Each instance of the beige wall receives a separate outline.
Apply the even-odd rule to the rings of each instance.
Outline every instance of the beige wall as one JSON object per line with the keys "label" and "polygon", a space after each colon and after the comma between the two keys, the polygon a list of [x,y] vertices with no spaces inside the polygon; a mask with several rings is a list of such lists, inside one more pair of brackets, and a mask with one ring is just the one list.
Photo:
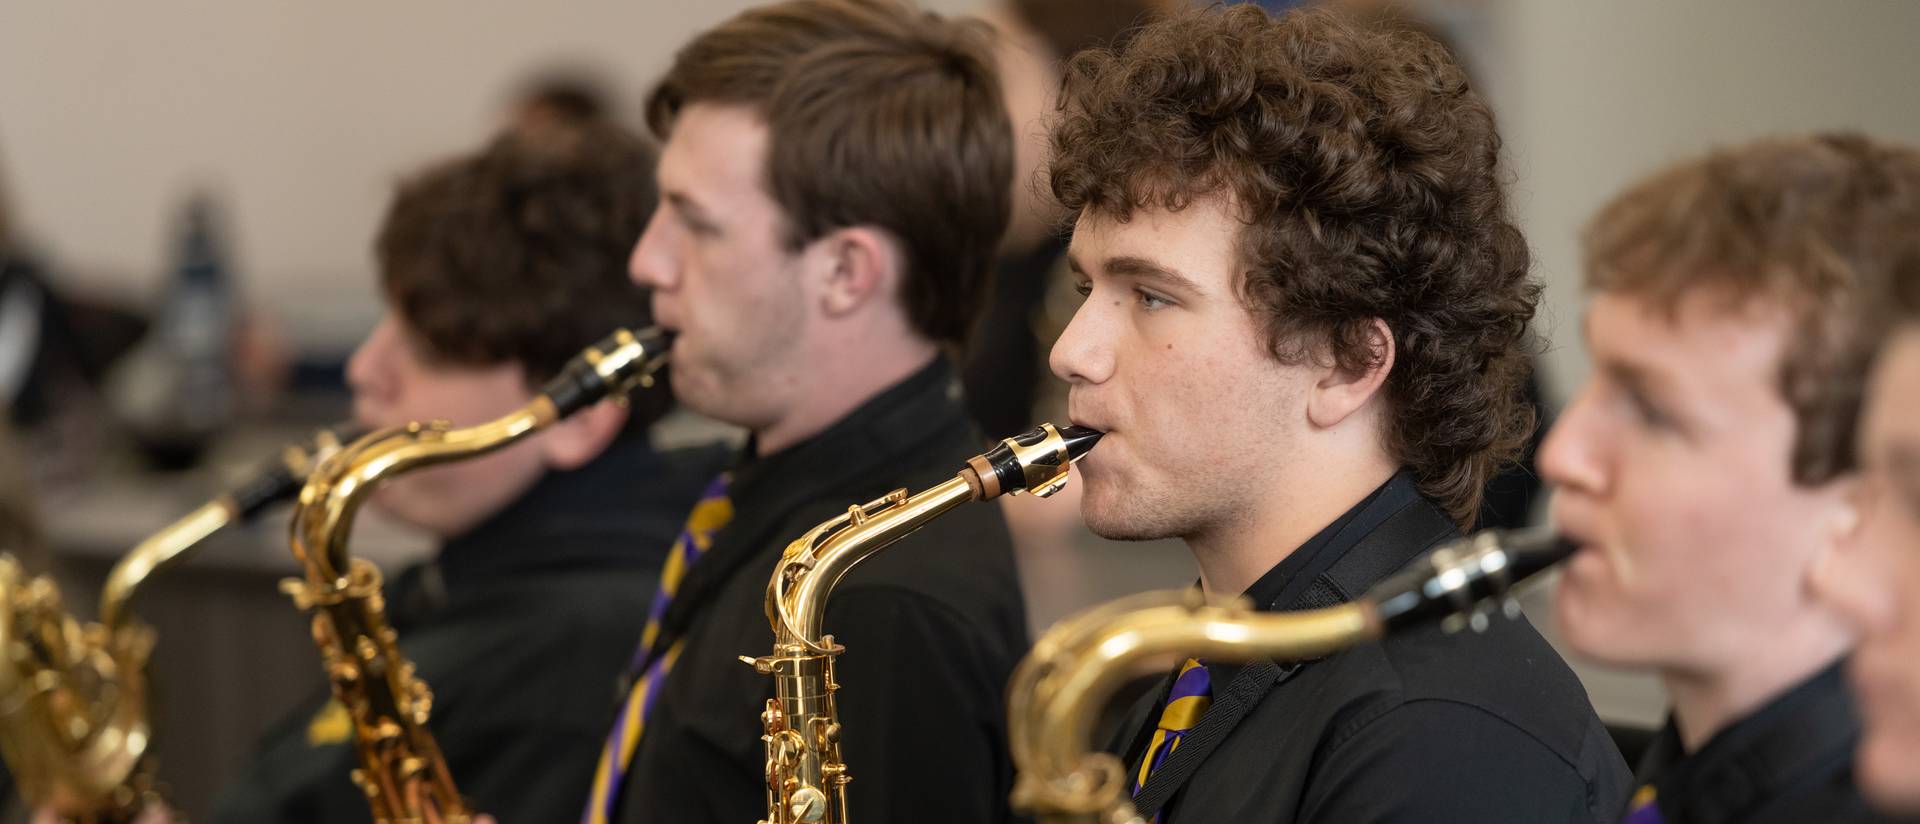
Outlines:
{"label": "beige wall", "polygon": [[1848,128],[1920,144],[1920,3],[1909,0],[1853,0],[1813,3],[1788,0],[1611,0],[1604,2],[1501,0],[1494,15],[1502,74],[1495,88],[1517,173],[1517,203],[1549,293],[1540,328],[1554,338],[1552,394],[1562,398],[1586,373],[1579,337],[1580,306],[1577,234],[1586,218],[1613,193],[1634,178],[1719,143],[1779,132]]}
{"label": "beige wall", "polygon": [[[526,71],[557,61],[598,63],[618,77],[622,98],[633,103],[689,34],[751,4],[748,0],[542,0],[168,0],[152,3],[68,3],[55,0],[10,0],[0,6],[0,165],[24,227],[50,254],[89,283],[145,294],[160,280],[170,252],[172,215],[186,188],[208,182],[224,193],[235,225],[233,235],[252,297],[285,320],[301,343],[345,347],[366,331],[378,309],[371,298],[368,242],[394,179],[421,163],[474,144],[494,121],[503,96]],[[948,0],[928,5],[949,10],[969,4]]]}
{"label": "beige wall", "polygon": [[[367,243],[392,180],[417,164],[473,143],[491,123],[505,91],[529,69],[562,60],[603,65],[620,81],[623,100],[634,101],[685,36],[749,4],[749,0],[672,3],[659,0],[404,0],[194,0],[104,5],[26,0],[0,6],[0,162],[25,226],[49,251],[89,281],[142,292],[165,271],[171,213],[185,187],[208,180],[224,191],[235,214],[235,238],[255,299],[285,318],[302,342],[346,345],[372,320]],[[1489,52],[1477,61],[1502,112],[1517,176],[1516,201],[1551,292],[1540,327],[1555,339],[1553,388],[1559,396],[1584,373],[1577,338],[1576,231],[1586,215],[1629,178],[1710,144],[1769,132],[1845,126],[1920,143],[1920,52],[1910,41],[1920,30],[1920,1],[1884,0],[1808,3],[1791,0],[1617,0],[1601,3],[1548,0],[1429,0],[1468,22],[1467,45]],[[940,0],[929,5],[949,11],[971,7],[976,0]]]}

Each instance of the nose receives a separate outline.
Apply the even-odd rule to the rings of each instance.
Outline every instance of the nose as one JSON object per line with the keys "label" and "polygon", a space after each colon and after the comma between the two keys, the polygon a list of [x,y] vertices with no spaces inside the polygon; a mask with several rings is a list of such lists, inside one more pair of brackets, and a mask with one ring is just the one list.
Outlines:
{"label": "nose", "polygon": [[392,348],[399,334],[396,322],[389,315],[383,317],[347,361],[345,375],[348,386],[357,397],[380,396],[391,390],[390,368]]}
{"label": "nose", "polygon": [[[1819,559],[1809,572],[1807,582],[1813,598],[1862,635],[1870,635],[1887,629],[1895,622],[1900,605],[1897,577],[1899,572],[1882,553],[1869,524],[1853,530]],[[1864,517],[1872,518],[1869,510],[1863,510]]]}
{"label": "nose", "polygon": [[1112,337],[1112,324],[1100,316],[1095,299],[1089,298],[1080,305],[1049,353],[1049,367],[1056,376],[1072,385],[1100,384],[1111,378],[1116,367]]}
{"label": "nose", "polygon": [[665,213],[668,207],[664,205],[656,209],[630,255],[629,272],[631,280],[638,285],[651,288],[657,292],[673,290],[679,283],[680,256],[677,252],[676,230]]}
{"label": "nose", "polygon": [[1594,386],[1590,383],[1572,398],[1553,425],[1544,442],[1536,459],[1541,477],[1564,493],[1602,495],[1607,491],[1608,481],[1605,434],[1597,413]]}

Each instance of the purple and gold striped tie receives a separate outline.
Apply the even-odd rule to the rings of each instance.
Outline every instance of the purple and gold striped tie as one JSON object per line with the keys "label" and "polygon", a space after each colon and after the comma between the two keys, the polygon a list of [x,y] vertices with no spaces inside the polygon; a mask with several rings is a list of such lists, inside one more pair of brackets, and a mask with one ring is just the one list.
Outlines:
{"label": "purple and gold striped tie", "polygon": [[655,646],[660,637],[662,621],[680,585],[694,562],[711,546],[713,536],[731,520],[734,511],[727,494],[731,476],[723,473],[708,486],[691,512],[662,569],[659,586],[650,606],[648,620],[629,672],[639,674],[623,703],[602,753],[591,788],[589,804],[582,818],[583,824],[607,824],[643,732],[644,721],[657,702],[661,684],[679,656],[683,640],[675,640],[665,651],[656,653]]}
{"label": "purple and gold striped tie", "polygon": [[[1132,794],[1137,796],[1149,778],[1178,746],[1187,733],[1196,725],[1211,703],[1211,689],[1209,673],[1202,662],[1191,658],[1185,661],[1177,676],[1139,769]],[[1162,821],[1162,816],[1155,815],[1155,823]]]}
{"label": "purple and gold striped tie", "polygon": [[1621,824],[1664,824],[1665,820],[1656,802],[1656,791],[1654,786],[1650,784],[1641,787],[1636,793],[1630,805],[1629,811]]}

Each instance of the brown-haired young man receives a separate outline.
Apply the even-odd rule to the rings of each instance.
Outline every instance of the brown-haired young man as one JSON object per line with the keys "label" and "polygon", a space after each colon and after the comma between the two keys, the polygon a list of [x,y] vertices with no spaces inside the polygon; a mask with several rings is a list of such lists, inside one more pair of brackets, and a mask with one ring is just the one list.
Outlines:
{"label": "brown-haired young man", "polygon": [[1541,472],[1555,487],[1554,520],[1582,549],[1567,565],[1556,603],[1560,629],[1574,651],[1612,665],[1658,672],[1672,701],[1672,719],[1642,759],[1630,821],[1639,824],[1875,821],[1852,785],[1852,752],[1860,732],[1841,672],[1852,634],[1814,599],[1805,581],[1815,564],[1856,528],[1855,467],[1850,446],[1865,372],[1857,313],[1865,288],[1883,276],[1896,244],[1920,230],[1920,154],[1855,136],[1824,135],[1770,140],[1710,152],[1637,183],[1600,211],[1586,234],[1586,279],[1592,298],[1584,326],[1594,373],[1564,411],[1540,454]]}
{"label": "brown-haired young man", "polygon": [[[1086,298],[1051,354],[1054,372],[1069,382],[1072,420],[1108,433],[1083,463],[1083,517],[1094,532],[1117,539],[1182,538],[1190,547],[1208,596],[1248,596],[1259,610],[1291,610],[1345,601],[1474,520],[1485,482],[1529,434],[1520,389],[1528,365],[1523,333],[1537,301],[1523,238],[1507,218],[1493,117],[1440,45],[1413,33],[1359,27],[1325,11],[1273,17],[1250,6],[1188,14],[1141,30],[1121,53],[1089,53],[1070,66],[1051,170],[1052,190],[1079,216],[1069,254]],[[1496,621],[1485,635],[1447,636],[1434,627],[1309,662],[1193,663],[1127,718],[1119,744],[1142,814],[1174,822],[1593,822],[1611,819],[1627,772],[1569,668],[1525,621]]]}
{"label": "brown-haired young man", "polygon": [[[752,9],[700,35],[682,50],[648,102],[649,121],[666,140],[659,167],[662,205],[632,254],[633,277],[651,288],[660,323],[677,331],[672,384],[678,400],[694,410],[750,429],[751,442],[692,518],[684,579],[663,585],[634,665],[635,682],[612,729],[585,820],[741,823],[766,817],[766,757],[761,716],[774,683],[737,659],[772,650],[763,599],[782,547],[815,525],[898,487],[920,489],[950,477],[984,442],[970,427],[944,348],[961,343],[982,306],[989,269],[1010,210],[1011,129],[980,31],[881,0],[795,0]],[[1027,642],[1023,604],[1005,523],[996,506],[957,509],[854,570],[833,591],[824,626],[847,649],[836,666],[852,819],[986,823],[1004,818],[1011,780],[1005,740],[1004,683]]]}
{"label": "brown-haired young man", "polygon": [[[389,580],[387,614],[435,698],[431,725],[459,786],[480,807],[508,821],[559,821],[573,817],[592,774],[621,657],[638,638],[635,595],[653,589],[685,509],[723,456],[715,453],[657,453],[649,445],[645,427],[666,408],[660,392],[638,397],[631,413],[611,403],[588,409],[527,440],[484,457],[399,477],[376,493],[374,506],[443,540],[436,557]],[[625,278],[625,259],[652,206],[652,152],[638,138],[602,124],[502,140],[427,171],[402,185],[385,218],[375,250],[389,312],[347,364],[357,424],[371,428],[439,418],[461,426],[482,422],[524,405],[566,360],[616,327],[647,324],[646,294]],[[265,736],[219,800],[211,821],[239,823],[367,821],[369,806],[348,775],[354,766],[350,721],[340,706],[316,694]]]}
{"label": "brown-haired young man", "polygon": [[[1854,774],[1861,789],[1879,808],[1920,814],[1920,704],[1920,416],[1914,413],[1920,406],[1920,244],[1915,245],[1872,294],[1872,328],[1886,333],[1870,374],[1858,436],[1863,524],[1855,538],[1816,572],[1816,595],[1846,618],[1859,639],[1849,665],[1850,682],[1859,706],[1863,726]],[[1920,226],[1909,233],[1920,240]]]}

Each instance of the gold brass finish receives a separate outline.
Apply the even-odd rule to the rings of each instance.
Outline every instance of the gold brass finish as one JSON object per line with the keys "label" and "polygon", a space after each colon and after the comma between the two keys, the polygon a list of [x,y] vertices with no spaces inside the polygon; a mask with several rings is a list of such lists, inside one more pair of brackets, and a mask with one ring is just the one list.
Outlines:
{"label": "gold brass finish", "polygon": [[386,622],[380,572],[369,561],[351,557],[347,544],[354,519],[367,497],[384,481],[419,468],[472,458],[501,449],[606,396],[622,398],[636,385],[650,385],[652,374],[665,362],[663,338],[656,334],[635,335],[623,330],[577,357],[541,394],[523,408],[481,425],[456,429],[443,422],[408,425],[369,434],[320,464],[302,489],[292,517],[291,550],[305,572],[304,578],[283,580],[281,589],[312,616],[312,634],[336,698],[351,719],[358,764],[351,777],[367,796],[375,824],[464,824],[472,820],[428,725],[433,695],[398,646],[398,635]]}
{"label": "gold brass finish", "polygon": [[1282,660],[1324,655],[1380,633],[1365,604],[1355,603],[1300,613],[1256,613],[1243,601],[1222,605],[1202,604],[1195,589],[1147,593],[1117,600],[1063,620],[1042,636],[1014,673],[1009,686],[1010,738],[1017,774],[1012,806],[1051,824],[1144,824],[1131,805],[1125,767],[1115,755],[1090,750],[1094,722],[1115,689],[1132,677],[1172,666],[1188,656],[1224,661],[1266,657]]}
{"label": "gold brass finish", "polygon": [[1091,749],[1094,722],[1116,688],[1131,677],[1169,669],[1188,656],[1221,662],[1269,659],[1279,662],[1324,656],[1366,640],[1438,619],[1448,631],[1485,629],[1487,612],[1495,602],[1517,613],[1507,593],[1523,578],[1559,562],[1572,547],[1544,530],[1508,533],[1489,531],[1438,549],[1353,602],[1322,609],[1291,612],[1256,612],[1242,599],[1225,605],[1204,603],[1195,589],[1146,593],[1100,605],[1057,623],[1041,637],[1015,671],[1009,683],[1009,739],[1017,774],[1011,805],[1042,824],[1146,824],[1129,797],[1127,771],[1117,756]]}
{"label": "gold brass finish", "polygon": [[841,729],[835,701],[834,659],[845,649],[822,631],[825,609],[834,586],[857,564],[963,503],[993,499],[1006,490],[1048,496],[1065,485],[1071,462],[1063,435],[1050,425],[1004,442],[989,454],[1002,461],[1014,460],[1027,487],[1004,490],[987,455],[975,458],[953,478],[915,495],[902,488],[819,525],[788,545],[769,583],[765,610],[776,638],[771,656],[742,659],[775,680],[776,697],[768,701],[762,716],[768,814],[761,824],[847,824],[846,785],[852,780],[839,752]]}
{"label": "gold brass finish", "polygon": [[54,581],[44,576],[29,579],[13,556],[0,554],[0,640],[7,658],[0,666],[0,693],[6,703],[0,711],[0,748],[26,802],[35,807],[47,806],[76,822],[129,822],[154,795],[151,776],[143,761],[149,741],[144,668],[154,640],[151,629],[136,623],[114,629],[96,623],[83,625],[62,608]]}
{"label": "gold brass finish", "polygon": [[48,807],[69,820],[82,823],[131,821],[143,806],[157,800],[150,761],[144,759],[151,739],[147,702],[146,666],[155,641],[153,631],[134,617],[129,605],[139,586],[155,572],[181,560],[208,537],[273,500],[264,490],[286,490],[291,479],[304,477],[314,458],[340,449],[338,439],[325,430],[318,435],[311,451],[289,446],[279,462],[242,487],[257,495],[244,502],[231,492],[214,499],[136,545],[110,571],[99,602],[100,622],[82,624],[63,608],[55,583],[46,576],[30,577],[12,556],[0,555],[0,709],[0,749],[30,808]]}

